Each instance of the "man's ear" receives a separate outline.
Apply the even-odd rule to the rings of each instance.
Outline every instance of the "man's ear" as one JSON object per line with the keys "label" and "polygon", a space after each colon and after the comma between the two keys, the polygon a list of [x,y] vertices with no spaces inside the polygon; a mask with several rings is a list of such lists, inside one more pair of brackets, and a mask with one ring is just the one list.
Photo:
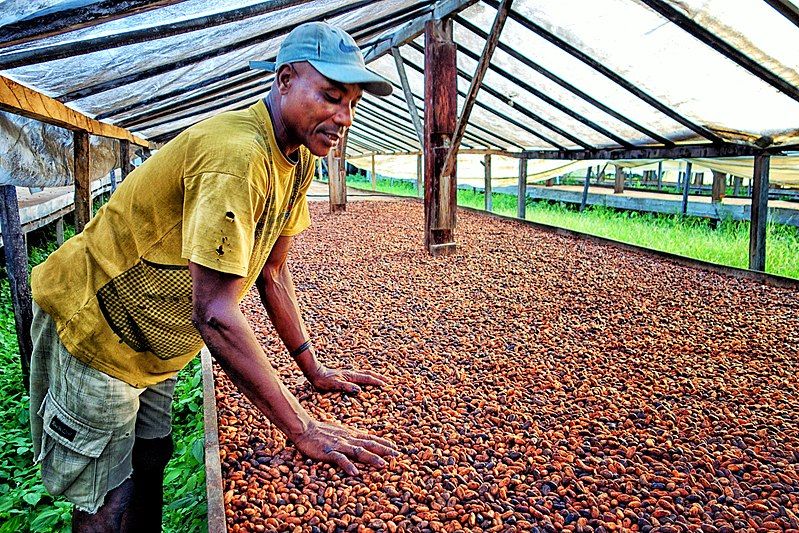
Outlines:
{"label": "man's ear", "polygon": [[279,92],[285,95],[290,87],[294,77],[296,76],[296,72],[290,64],[283,64],[278,70],[275,78]]}

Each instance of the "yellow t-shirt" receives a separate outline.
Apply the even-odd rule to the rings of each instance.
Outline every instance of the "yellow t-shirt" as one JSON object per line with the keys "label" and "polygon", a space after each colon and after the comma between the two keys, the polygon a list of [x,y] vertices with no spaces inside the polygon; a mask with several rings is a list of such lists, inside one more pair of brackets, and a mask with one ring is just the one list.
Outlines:
{"label": "yellow t-shirt", "polygon": [[60,339],[71,354],[91,366],[137,387],[152,385],[172,376],[202,349],[203,341],[192,324],[191,281],[187,261],[246,278],[242,299],[260,273],[278,236],[295,236],[310,225],[306,193],[313,177],[314,158],[304,146],[295,165],[278,150],[269,113],[262,100],[245,110],[223,113],[187,129],[131,173],[80,234],[66,242],[31,273],[33,300],[54,319]]}

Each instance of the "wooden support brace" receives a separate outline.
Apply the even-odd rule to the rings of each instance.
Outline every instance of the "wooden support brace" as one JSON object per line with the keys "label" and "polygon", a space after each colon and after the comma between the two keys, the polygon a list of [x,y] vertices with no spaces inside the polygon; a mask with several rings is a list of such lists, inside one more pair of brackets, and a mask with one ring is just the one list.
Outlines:
{"label": "wooden support brace", "polygon": [[371,182],[372,190],[375,191],[376,189],[376,183],[377,179],[376,172],[376,162],[375,155],[373,152],[371,155]]}
{"label": "wooden support brace", "polygon": [[523,157],[519,159],[519,171],[517,197],[517,217],[521,219],[526,219],[527,182],[527,159]]}
{"label": "wooden support brace", "polygon": [[752,200],[750,226],[749,269],[759,271],[765,271],[766,265],[766,235],[768,212],[768,199],[770,164],[770,154],[755,155],[754,164],[754,170],[752,190]]}
{"label": "wooden support brace", "polygon": [[453,174],[458,151],[473,107],[476,101],[477,94],[482,84],[482,80],[490,65],[492,55],[497,46],[502,29],[510,11],[513,0],[502,0],[497,9],[497,13],[489,36],[467,93],[461,114],[457,122],[455,129],[442,171],[443,175],[448,176]]}
{"label": "wooden support brace", "polygon": [[714,170],[711,170],[713,176],[712,195],[712,203],[721,203],[723,199],[726,195],[726,186],[727,176],[725,173]]}
{"label": "wooden support brace", "polygon": [[457,80],[456,47],[453,40],[452,21],[447,19],[428,21],[425,26],[425,35],[424,118],[425,131],[424,158],[425,174],[424,178],[425,204],[425,248],[433,255],[446,255],[455,250],[453,246],[438,246],[453,243],[456,223],[456,180],[454,163],[450,173],[442,173],[455,129],[457,106]]}
{"label": "wooden support brace", "polygon": [[686,216],[688,205],[688,199],[690,188],[690,181],[692,173],[692,162],[687,160],[686,165],[685,173],[683,179],[682,201],[681,208],[681,214]]}
{"label": "wooden support brace", "polygon": [[405,99],[412,122],[420,143],[420,147],[424,147],[424,128],[419,117],[418,110],[415,104],[414,97],[409,84],[403,60],[398,48],[392,48],[391,52],[396,64],[397,71],[400,79]]}
{"label": "wooden support brace", "polygon": [[75,208],[74,215],[75,229],[76,233],[82,232],[84,228],[91,218],[92,214],[91,184],[90,181],[90,157],[89,134],[83,131],[76,131],[73,133],[74,143],[74,204]]}
{"label": "wooden support brace", "polygon": [[491,155],[487,153],[484,157],[484,186],[485,206],[485,210],[492,213],[493,207],[492,178],[491,159]]}
{"label": "wooden support brace", "polygon": [[661,161],[658,162],[657,175],[657,190],[660,191],[662,190],[662,186],[663,168],[662,170],[663,162]]}
{"label": "wooden support brace", "polygon": [[123,181],[132,170],[131,156],[130,143],[125,140],[120,140],[120,157],[121,177]]}
{"label": "wooden support brace", "polygon": [[584,211],[586,207],[587,203],[587,199],[590,185],[590,181],[592,174],[592,169],[590,165],[587,170],[584,182],[581,201],[580,208],[580,212]]}
{"label": "wooden support brace", "polygon": [[32,302],[31,293],[28,281],[28,258],[24,235],[20,221],[18,200],[15,185],[2,185],[0,189],[2,200],[0,207],[0,231],[2,232],[3,246],[15,320],[15,325],[25,389],[29,392],[30,372],[30,363],[32,352],[32,342],[30,332],[32,321]]}

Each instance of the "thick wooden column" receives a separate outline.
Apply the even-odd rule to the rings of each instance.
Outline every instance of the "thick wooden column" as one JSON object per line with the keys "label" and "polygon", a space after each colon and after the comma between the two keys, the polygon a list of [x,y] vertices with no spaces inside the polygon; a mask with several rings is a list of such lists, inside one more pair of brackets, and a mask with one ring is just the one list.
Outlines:
{"label": "thick wooden column", "polygon": [[3,246],[15,320],[15,325],[25,389],[29,392],[30,370],[30,362],[32,351],[32,343],[30,333],[30,329],[32,321],[32,302],[31,293],[28,281],[28,258],[24,235],[21,226],[16,189],[14,185],[2,185],[0,189],[1,200],[0,211],[0,231],[2,232]]}
{"label": "thick wooden column", "polygon": [[686,215],[687,213],[689,190],[690,192],[690,184],[692,169],[692,164],[689,160],[686,165],[685,173],[683,179],[682,199],[681,210],[682,215]]}
{"label": "thick wooden column", "polygon": [[519,159],[519,173],[517,195],[517,217],[524,220],[526,216],[527,182],[527,160],[524,156]]}
{"label": "thick wooden column", "polygon": [[73,132],[74,144],[74,213],[75,229],[76,233],[80,233],[91,218],[92,214],[91,193],[91,187],[89,171],[90,163],[89,134],[84,131],[77,131]]}
{"label": "thick wooden column", "polygon": [[330,213],[335,213],[346,212],[346,169],[345,156],[347,133],[345,132],[344,136],[340,139],[339,144],[329,151],[328,158]]}
{"label": "thick wooden column", "polygon": [[484,186],[485,206],[485,210],[489,212],[493,211],[492,183],[491,154],[484,154]]}
{"label": "thick wooden column", "polygon": [[375,191],[376,189],[376,183],[377,179],[376,174],[376,164],[375,155],[373,152],[371,155],[371,182],[372,190]]}
{"label": "thick wooden column", "polygon": [[122,139],[124,140],[120,140],[120,157],[121,177],[121,181],[125,179],[132,170],[130,143],[129,141]]}
{"label": "thick wooden column", "polygon": [[592,168],[590,165],[587,170],[584,182],[581,201],[580,208],[580,212],[584,211],[586,207],[587,203],[587,199],[590,185],[590,181],[592,173]]}
{"label": "thick wooden column", "polygon": [[713,175],[712,194],[712,203],[721,203],[723,198],[726,196],[726,187],[727,175],[724,173],[715,170],[711,170]]}
{"label": "thick wooden column", "polygon": [[749,269],[760,271],[765,271],[766,263],[766,228],[768,213],[768,199],[770,164],[770,155],[764,154],[754,157],[754,168],[750,225]]}
{"label": "thick wooden column", "polygon": [[451,174],[441,175],[456,127],[457,115],[457,77],[456,48],[453,38],[452,19],[426,21],[425,26],[425,71],[424,156],[425,174],[424,178],[425,222],[425,246],[432,255],[447,255],[455,250],[454,233],[456,225],[456,165],[453,161]]}
{"label": "thick wooden column", "polygon": [[620,194],[624,192],[624,169],[622,166],[616,165],[615,177],[614,184],[614,194]]}

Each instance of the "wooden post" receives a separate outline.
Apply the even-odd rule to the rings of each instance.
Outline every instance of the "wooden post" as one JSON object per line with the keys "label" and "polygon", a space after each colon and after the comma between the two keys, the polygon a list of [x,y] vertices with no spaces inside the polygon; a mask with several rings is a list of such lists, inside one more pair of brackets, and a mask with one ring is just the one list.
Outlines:
{"label": "wooden post", "polygon": [[527,178],[527,160],[524,156],[519,159],[519,174],[517,196],[517,217],[524,220],[526,216],[526,204],[527,194],[526,196],[527,188],[526,184]]}
{"label": "wooden post", "polygon": [[150,158],[152,155],[151,149],[147,147],[143,147],[141,151],[141,157],[143,162]]}
{"label": "wooden post", "polygon": [[89,172],[90,163],[89,134],[84,131],[76,131],[73,133],[74,145],[74,213],[75,229],[76,233],[80,233],[91,218],[92,214],[91,191],[91,186]]}
{"label": "wooden post", "polygon": [[734,176],[733,179],[733,195],[735,196],[739,196],[742,185],[743,178],[739,176]]}
{"label": "wooden post", "polygon": [[624,192],[624,169],[622,166],[616,165],[616,168],[614,184],[614,194],[620,194]]}
{"label": "wooden post", "polygon": [[455,131],[457,118],[457,75],[456,48],[453,38],[453,25],[451,19],[426,21],[425,25],[424,128],[425,140],[424,147],[425,233],[425,247],[431,255],[449,255],[455,250],[454,233],[456,225],[456,165],[453,161],[451,172],[446,175],[442,173]]}
{"label": "wooden post", "polygon": [[492,179],[491,160],[491,154],[484,154],[484,192],[485,210],[492,213],[493,207]]}
{"label": "wooden post", "polygon": [[110,187],[111,193],[115,192],[117,184],[116,182],[116,178],[115,169],[111,169],[109,176],[110,182]]}
{"label": "wooden post", "polygon": [[328,157],[329,188],[330,208],[330,213],[340,213],[346,211],[346,167],[345,156],[347,133],[345,132],[344,136],[340,139],[338,144],[329,152]]}
{"label": "wooden post", "polygon": [[727,178],[726,174],[715,170],[711,170],[713,175],[712,196],[712,203],[721,203],[723,198],[726,196],[726,184]]}
{"label": "wooden post", "polygon": [[766,264],[766,229],[768,214],[768,199],[770,164],[770,154],[761,154],[754,157],[754,168],[750,225],[749,269],[765,272]]}
{"label": "wooden post", "polygon": [[423,194],[423,157],[421,152],[417,156],[417,164],[416,187],[417,195],[422,198]]}
{"label": "wooden post", "polygon": [[64,231],[64,217],[59,217],[56,221],[56,233],[57,245],[60,246],[64,243],[65,238]]}
{"label": "wooden post", "polygon": [[375,191],[376,189],[376,183],[377,179],[376,172],[376,160],[375,155],[373,152],[371,155],[371,182],[372,190]]}
{"label": "wooden post", "polygon": [[122,139],[120,142],[120,157],[121,177],[121,181],[125,179],[132,170],[131,158],[130,143],[129,141]]}
{"label": "wooden post", "polygon": [[580,212],[584,211],[587,204],[587,200],[592,172],[592,168],[590,165],[587,170],[584,182],[580,207]]}
{"label": "wooden post", "polygon": [[692,164],[689,160],[686,163],[685,173],[683,179],[682,199],[681,210],[681,214],[686,216],[687,212],[689,191],[690,191],[690,182],[692,170]]}
{"label": "wooden post", "polygon": [[658,161],[657,176],[657,190],[660,191],[662,190],[662,161]]}
{"label": "wooden post", "polygon": [[30,362],[32,351],[32,343],[30,333],[30,329],[32,321],[32,302],[31,293],[28,281],[28,258],[24,235],[20,222],[18,202],[15,185],[2,185],[0,189],[2,196],[2,205],[0,205],[0,230],[2,234],[7,275],[9,282],[22,370],[25,389],[29,392],[30,370]]}

